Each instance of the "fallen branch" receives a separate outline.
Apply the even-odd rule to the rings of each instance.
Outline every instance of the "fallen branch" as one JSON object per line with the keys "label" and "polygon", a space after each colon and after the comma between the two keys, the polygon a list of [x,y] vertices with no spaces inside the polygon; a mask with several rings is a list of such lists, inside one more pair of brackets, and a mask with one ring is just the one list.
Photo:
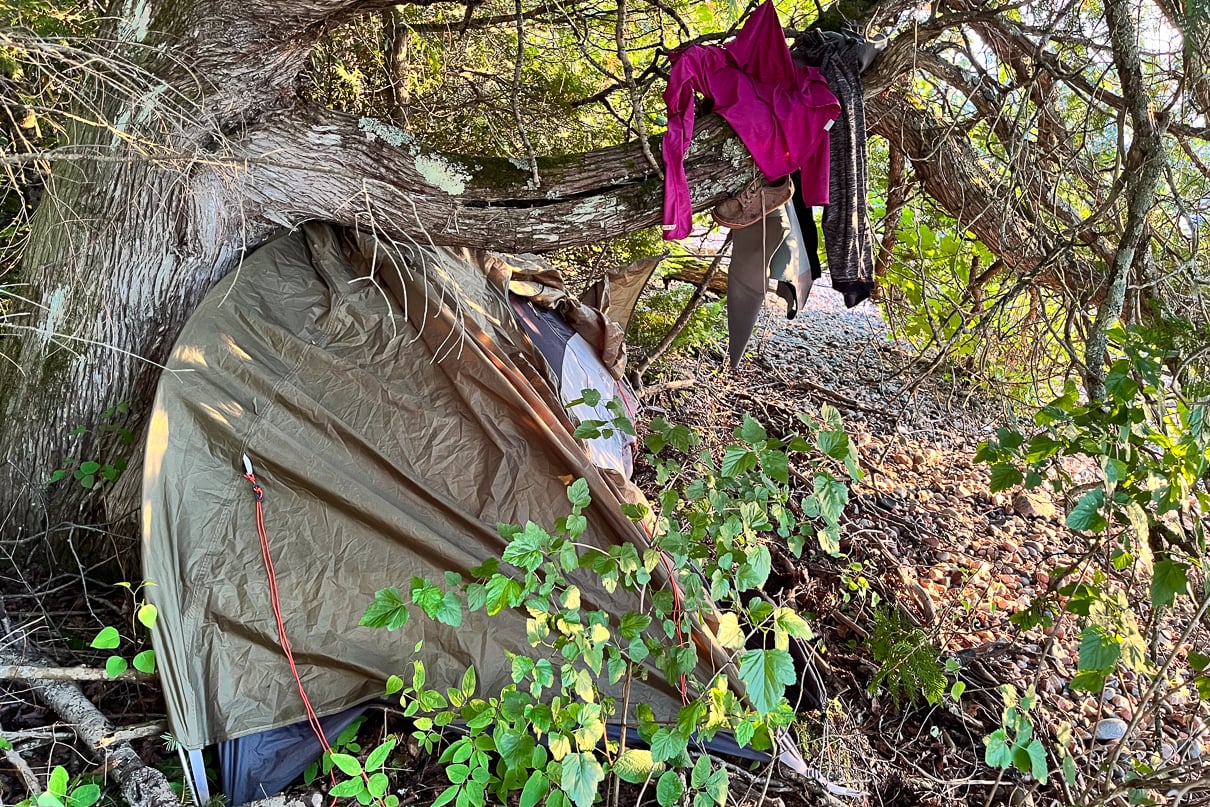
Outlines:
{"label": "fallen branch", "polygon": [[[127,740],[117,738],[117,731],[108,720],[84,695],[74,682],[41,678],[24,679],[42,701],[74,728],[78,737],[91,748],[106,772],[118,783],[124,799],[132,807],[177,807],[179,800],[160,771],[144,763]],[[0,664],[26,667],[29,661],[45,664],[28,646],[28,637],[23,637],[26,647],[21,651],[0,647]]]}
{"label": "fallen branch", "polygon": [[[4,757],[18,773],[24,783],[29,796],[34,796],[42,791],[42,785],[33,770],[15,749],[10,747],[4,750]],[[4,736],[11,743],[12,735],[0,731],[0,735]]]}
{"label": "fallen branch", "polygon": [[16,664],[6,664],[0,667],[0,680],[22,679],[26,680],[33,679],[53,681],[89,681],[108,680],[112,681],[127,680],[154,681],[155,677],[130,669],[115,677],[109,677],[104,669],[88,667],[62,667]]}

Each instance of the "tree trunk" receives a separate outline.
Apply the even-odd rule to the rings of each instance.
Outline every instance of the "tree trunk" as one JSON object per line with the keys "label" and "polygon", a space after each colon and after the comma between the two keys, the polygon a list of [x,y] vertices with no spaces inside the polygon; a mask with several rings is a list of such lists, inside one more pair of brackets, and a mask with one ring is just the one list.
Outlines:
{"label": "tree trunk", "polygon": [[[121,83],[104,71],[91,81],[91,102],[75,114],[99,125],[78,125],[72,135],[70,158],[54,158],[54,175],[35,218],[19,281],[25,304],[13,313],[8,361],[0,364],[0,531],[25,537],[23,560],[34,547],[58,545],[81,525],[126,522],[111,534],[88,529],[121,555],[137,532],[128,526],[137,513],[143,430],[162,363],[186,319],[208,289],[276,229],[316,217],[374,229],[388,237],[519,252],[590,243],[659,223],[662,186],[637,144],[539,161],[541,189],[532,188],[530,171],[507,160],[433,153],[391,124],[303,105],[290,90],[324,25],[393,4],[373,1],[293,0],[289,3],[131,0],[115,16],[113,37],[121,46],[107,59],[121,68]],[[725,123],[707,116],[686,160],[695,209],[707,208],[741,185],[751,159]],[[94,462],[112,476],[121,460],[126,470],[116,485],[87,464]]]}

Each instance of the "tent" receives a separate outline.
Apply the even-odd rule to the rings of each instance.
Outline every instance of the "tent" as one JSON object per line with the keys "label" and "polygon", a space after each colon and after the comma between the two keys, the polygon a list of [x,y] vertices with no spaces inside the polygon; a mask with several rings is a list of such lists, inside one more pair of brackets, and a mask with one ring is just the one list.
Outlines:
{"label": "tent", "polygon": [[[584,540],[601,548],[626,542],[646,547],[644,530],[621,514],[620,502],[640,496],[613,464],[626,447],[598,445],[597,468],[574,431],[560,382],[568,377],[535,346],[541,327],[520,325],[527,305],[539,321],[554,310],[573,327],[558,330],[575,378],[616,379],[618,336],[609,320],[565,294],[548,266],[485,253],[398,244],[322,224],[310,224],[259,247],[208,295],[182,330],[157,390],[146,453],[143,508],[144,569],[159,616],[153,633],[172,731],[189,756],[203,800],[206,782],[197,776],[200,748],[219,743],[226,793],[234,804],[278,790],[318,753],[300,693],[279,639],[271,582],[306,697],[330,734],[354,718],[358,706],[382,696],[387,676],[405,671],[419,641],[431,685],[456,686],[468,664],[475,667],[481,692],[496,692],[511,680],[508,653],[527,653],[524,613],[506,611],[492,618],[472,612],[458,629],[419,617],[395,632],[360,627],[358,621],[378,589],[407,585],[413,575],[439,581],[446,570],[463,574],[505,549],[496,524],[551,523],[568,512],[567,485],[583,477],[593,495]],[[683,701],[677,688],[654,671],[634,684],[630,703],[650,705],[658,717],[673,717]],[[621,588],[611,593],[583,579],[584,604],[621,614],[638,604]],[[702,681],[726,665],[726,654],[705,630],[695,637]],[[272,580],[262,553],[256,500],[243,463],[247,456],[259,487]]]}

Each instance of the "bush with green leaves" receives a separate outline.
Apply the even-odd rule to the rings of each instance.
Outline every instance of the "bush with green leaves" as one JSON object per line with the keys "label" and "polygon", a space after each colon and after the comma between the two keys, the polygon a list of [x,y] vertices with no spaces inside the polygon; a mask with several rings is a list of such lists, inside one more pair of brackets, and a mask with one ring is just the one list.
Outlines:
{"label": "bush with green leaves", "polygon": [[[879,667],[870,685],[870,690],[886,689],[897,706],[904,697],[913,703],[922,697],[930,704],[936,704],[945,695],[947,680],[940,660],[941,652],[926,633],[903,618],[897,610],[876,607],[870,639],[870,647],[873,658]],[[954,690],[960,695],[961,688]]]}
{"label": "bush with green leaves", "polygon": [[[654,348],[671,328],[692,296],[693,288],[684,284],[678,284],[668,290],[656,291],[644,296],[635,310],[627,332],[627,343],[647,350]],[[671,344],[669,352],[693,355],[719,351],[726,335],[726,315],[723,303],[717,300],[699,305],[691,315],[687,323]]]}
{"label": "bush with green leaves", "polygon": [[[1101,692],[1110,676],[1125,668],[1138,675],[1151,698],[1167,690],[1181,648],[1147,641],[1168,620],[1176,635],[1190,636],[1194,609],[1204,611],[1206,592],[1189,609],[1177,610],[1178,598],[1191,596],[1190,581],[1205,566],[1206,515],[1210,507],[1210,404],[1186,398],[1167,370],[1168,355],[1151,332],[1116,328],[1111,332],[1111,350],[1117,355],[1108,372],[1105,401],[1083,403],[1074,384],[1035,414],[1032,429],[1004,428],[980,447],[975,459],[990,464],[992,492],[1023,486],[1030,490],[1046,486],[1070,503],[1065,526],[1087,538],[1087,549],[1072,562],[1052,571],[1049,589],[1011,619],[1021,628],[1049,627],[1062,617],[1076,620],[1079,631],[1078,669],[1068,684],[1074,691]],[[1192,679],[1203,698],[1210,698],[1210,685],[1199,672],[1210,659],[1191,652]],[[1015,767],[1026,768],[1015,739],[1005,751],[997,746],[997,760],[1007,760],[1010,749]],[[1077,485],[1072,468],[1096,469],[1096,481]],[[1065,742],[1058,748],[1069,784],[1074,778]]]}
{"label": "bush with green leaves", "polygon": [[[689,429],[656,420],[645,441],[663,489],[650,550],[627,544],[599,548],[583,543],[590,500],[588,484],[580,479],[568,487],[569,514],[556,520],[552,531],[533,523],[498,526],[507,548],[472,571],[469,580],[448,572],[442,582],[413,578],[406,594],[397,586],[379,591],[361,623],[395,630],[408,622],[414,609],[446,625],[460,626],[467,610],[494,615],[511,608],[525,609],[530,654],[511,656],[512,683],[499,692],[478,694],[473,668],[459,686],[440,691],[427,687],[423,663],[414,659],[409,683],[394,675],[386,686],[414,721],[414,737],[423,749],[435,752],[448,739],[443,730],[456,723],[461,735],[440,751],[449,784],[432,806],[478,807],[490,799],[516,799],[521,807],[590,807],[610,775],[653,790],[660,805],[678,804],[691,797],[695,807],[725,804],[728,794],[728,771],[706,757],[690,759],[690,744],[730,731],[741,746],[772,750],[777,732],[795,719],[784,693],[798,676],[788,642],[812,637],[807,621],[792,609],[769,601],[760,591],[773,566],[768,542],[780,537],[798,555],[809,537],[831,551],[838,543],[837,523],[848,489],[831,471],[846,467],[856,477],[856,456],[835,410],[828,409],[822,422],[803,417],[813,441],[796,434],[777,440],[747,416],[718,464],[705,452],[694,456],[697,439]],[[660,723],[647,703],[626,709],[627,683],[647,670],[655,667],[668,681],[682,681],[687,700],[672,723]],[[718,642],[730,653],[744,696],[724,673],[697,680],[698,654],[691,637],[697,624],[709,624]],[[586,574],[608,592],[621,588],[638,594],[643,608],[618,615],[585,607],[575,580]],[[816,491],[791,505],[788,452],[803,453],[819,447],[825,456],[800,462],[814,472]],[[606,739],[607,723],[624,723],[637,730],[645,749]],[[630,519],[645,522],[652,515],[644,504],[623,506]],[[675,575],[679,596],[664,581]]]}
{"label": "bush with green leaves", "polygon": [[[94,782],[72,782],[67,770],[61,766],[56,766],[52,769],[45,792],[36,794],[16,804],[16,807],[91,807],[99,801],[102,795],[100,786]],[[12,746],[0,738],[0,749],[6,749]]]}

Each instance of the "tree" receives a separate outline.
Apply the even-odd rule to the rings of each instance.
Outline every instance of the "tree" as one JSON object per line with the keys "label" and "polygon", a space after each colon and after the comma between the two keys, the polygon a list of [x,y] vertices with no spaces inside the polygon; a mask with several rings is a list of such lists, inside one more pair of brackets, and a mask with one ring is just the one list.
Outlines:
{"label": "tree", "polygon": [[[131,472],[101,503],[81,486],[47,484],[66,458],[102,457],[115,433],[99,429],[102,411],[125,402],[136,436],[146,421],[159,366],[189,312],[211,286],[279,227],[316,217],[376,230],[384,236],[512,251],[541,251],[606,239],[658,223],[662,187],[645,130],[660,123],[642,97],[660,86],[661,45],[700,37],[694,4],[490,3],[451,4],[425,0],[400,6],[383,0],[174,0],[124,0],[84,44],[15,32],[2,44],[61,76],[86,76],[66,85],[71,114],[57,147],[42,156],[51,169],[18,275],[4,279],[19,295],[4,313],[6,361],[0,363],[0,524],[29,533],[131,514],[138,474]],[[963,287],[936,310],[942,343],[974,333],[1043,291],[1066,320],[1046,326],[1076,362],[1094,394],[1102,366],[1098,336],[1124,310],[1135,318],[1182,319],[1204,329],[1200,305],[1208,271],[1196,245],[1207,227],[1208,141],[1205,3],[1164,0],[1016,4],[947,0],[921,19],[907,0],[843,0],[817,15],[815,3],[788,8],[787,28],[836,27],[846,18],[891,37],[886,52],[865,80],[870,128],[912,167],[895,175],[882,225],[892,267],[911,267],[928,256],[905,245],[904,208],[956,244],[930,272],[949,271]],[[379,118],[331,110],[298,91],[317,46],[331,48],[334,28],[383,13],[388,42],[373,57],[397,71],[408,36],[487,30],[516,49],[512,65],[476,79],[471,109],[513,117],[519,159],[435,151],[400,126],[417,99],[407,83],[389,85],[394,112]],[[528,31],[559,31],[599,73],[570,110],[603,103],[619,124],[626,142],[578,153],[540,158],[525,131],[534,125],[520,103]],[[714,119],[702,126],[688,168],[696,209],[706,208],[740,185],[734,137]],[[1175,46],[1136,58],[1141,26],[1171,30]],[[641,11],[645,26],[627,26]]]}

